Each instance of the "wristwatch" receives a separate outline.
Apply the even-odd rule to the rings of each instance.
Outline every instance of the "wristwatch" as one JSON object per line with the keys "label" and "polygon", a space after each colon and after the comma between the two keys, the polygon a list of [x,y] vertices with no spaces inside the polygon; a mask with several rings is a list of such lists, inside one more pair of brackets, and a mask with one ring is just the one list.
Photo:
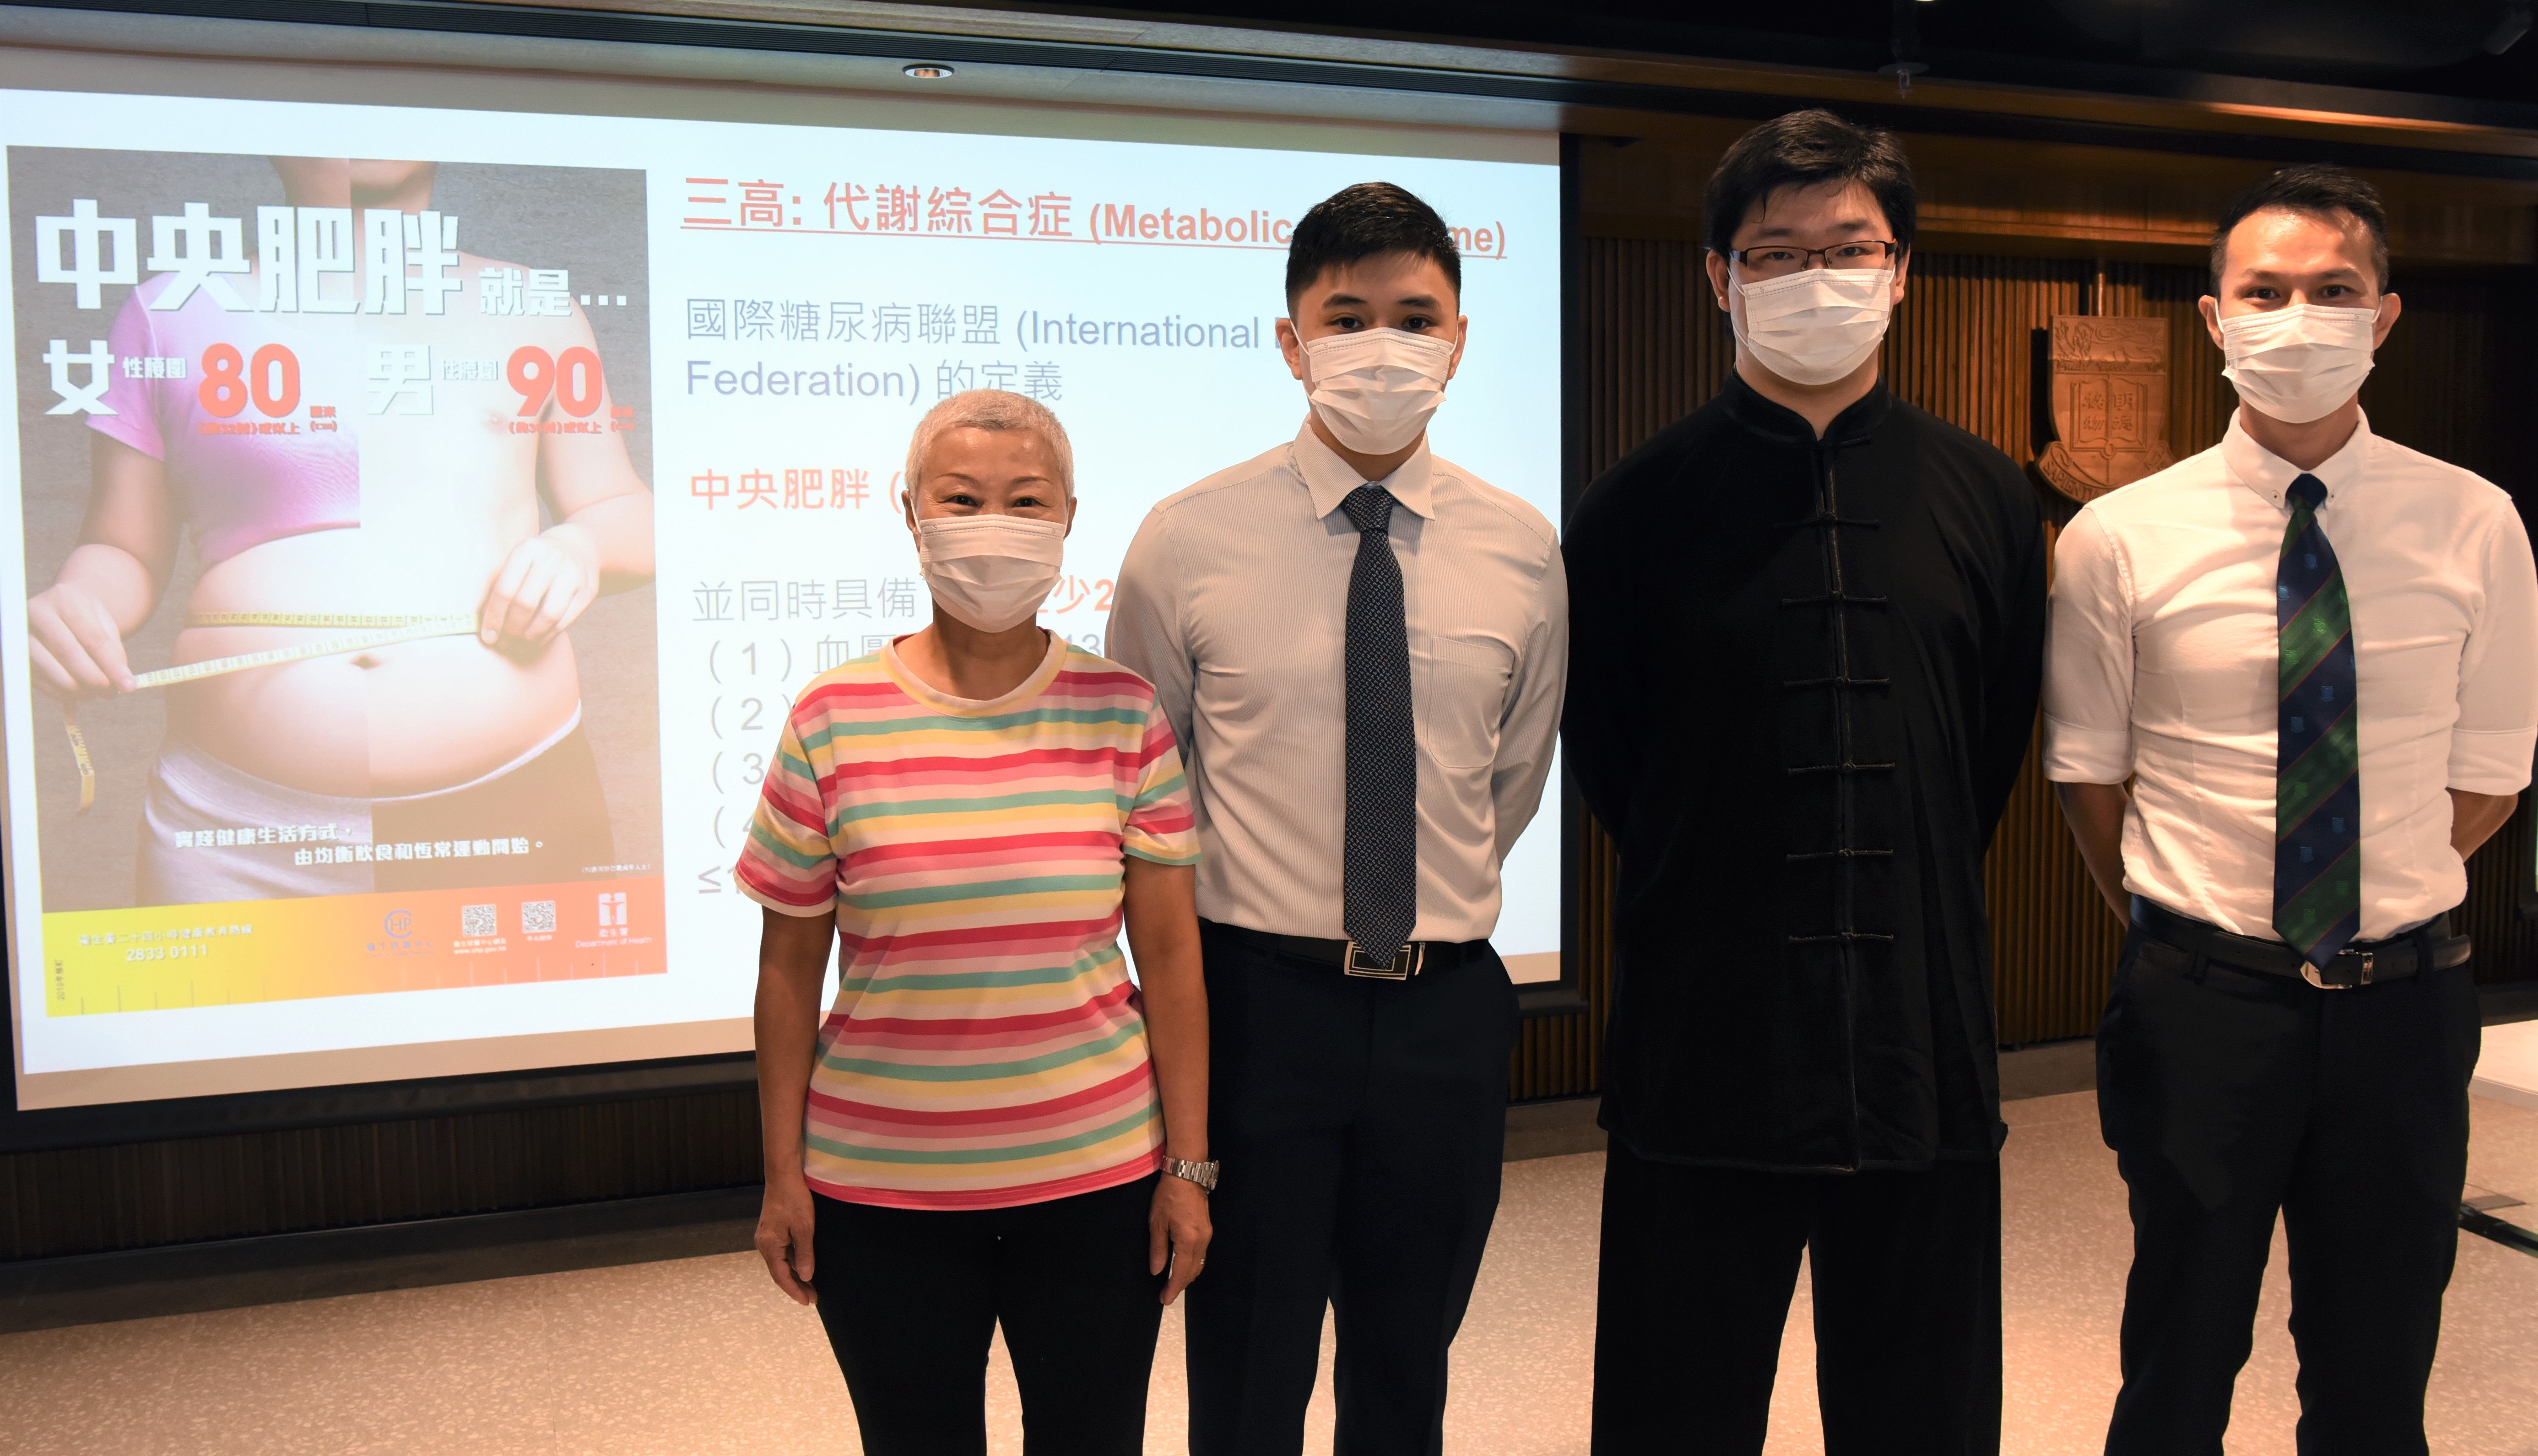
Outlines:
{"label": "wristwatch", "polygon": [[1218,1160],[1194,1161],[1168,1158],[1163,1162],[1163,1172],[1198,1185],[1204,1192],[1212,1194],[1218,1184],[1221,1164]]}

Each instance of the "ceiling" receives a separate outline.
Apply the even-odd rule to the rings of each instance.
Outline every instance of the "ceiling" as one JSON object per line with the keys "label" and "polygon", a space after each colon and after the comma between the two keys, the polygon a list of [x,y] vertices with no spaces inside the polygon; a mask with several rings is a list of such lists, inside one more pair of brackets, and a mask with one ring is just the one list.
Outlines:
{"label": "ceiling", "polygon": [[1520,46],[1572,47],[1874,73],[1904,61],[1931,80],[1986,82],[2151,96],[2183,94],[2210,77],[2346,87],[2489,103],[2489,124],[2538,125],[2538,38],[2530,37],[2530,0],[1819,0],[1798,4],[1689,4],[1679,0],[1201,0],[1175,6],[1039,4],[1010,0],[1001,9],[1475,40]]}

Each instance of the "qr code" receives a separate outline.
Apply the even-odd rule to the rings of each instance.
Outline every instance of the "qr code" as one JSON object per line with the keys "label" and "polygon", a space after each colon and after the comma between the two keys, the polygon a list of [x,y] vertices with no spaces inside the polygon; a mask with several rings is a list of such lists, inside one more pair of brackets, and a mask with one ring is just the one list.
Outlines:
{"label": "qr code", "polygon": [[523,934],[552,933],[556,928],[556,901],[552,900],[523,902],[521,909]]}
{"label": "qr code", "polygon": [[490,937],[498,934],[497,906],[490,904],[462,905],[462,935],[466,937]]}

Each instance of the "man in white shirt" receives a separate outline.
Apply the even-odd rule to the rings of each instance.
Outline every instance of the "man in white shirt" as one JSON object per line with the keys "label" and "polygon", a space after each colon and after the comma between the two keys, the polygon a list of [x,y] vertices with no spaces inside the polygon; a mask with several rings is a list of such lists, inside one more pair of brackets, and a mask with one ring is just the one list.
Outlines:
{"label": "man in white shirt", "polygon": [[1107,653],[1152,681],[1187,757],[1203,852],[1198,889],[1211,1015],[1213,1141],[1222,1166],[1208,1275],[1192,1287],[1187,1340],[1193,1453],[1299,1453],[1326,1301],[1336,1315],[1339,1451],[1436,1451],[1441,1439],[1448,1347],[1465,1309],[1499,1196],[1507,1067],[1517,1023],[1514,989],[1492,947],[1503,856],[1536,811],[1554,750],[1567,664],[1565,576],[1553,528],[1533,507],[1431,453],[1425,431],[1465,346],[1458,253],[1438,215],[1400,187],[1368,182],[1319,203],[1293,230],[1280,345],[1311,407],[1296,438],[1164,500],[1143,523],[1120,568]]}
{"label": "man in white shirt", "polygon": [[2508,818],[2538,746],[2538,574],[2514,504],[2493,484],[2372,434],[2357,401],[2361,382],[2401,308],[2387,285],[2384,213],[2372,188],[2333,166],[2278,170],[2226,214],[2214,240],[2214,292],[2200,306],[2241,402],[2221,445],[2089,504],[2058,543],[2045,699],[2045,763],[2096,882],[2131,927],[2098,1037],[2102,1127],[2127,1182],[2136,1234],[2109,1456],[2219,1456],[2278,1209],[2290,1240],[2304,1456],[2424,1453],[2422,1407],[2454,1252],[2479,1020],[2466,944],[2445,920],[2465,894],[2464,859]]}

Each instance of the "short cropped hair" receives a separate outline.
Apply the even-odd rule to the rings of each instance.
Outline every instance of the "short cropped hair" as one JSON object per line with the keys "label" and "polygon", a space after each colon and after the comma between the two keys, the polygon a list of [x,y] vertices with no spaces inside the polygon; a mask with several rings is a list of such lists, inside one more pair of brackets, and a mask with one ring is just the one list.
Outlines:
{"label": "short cropped hair", "polygon": [[2347,214],[2362,224],[2370,236],[2372,267],[2378,288],[2384,292],[2390,283],[2385,205],[2372,185],[2334,165],[2310,163],[2280,167],[2238,197],[2221,216],[2212,237],[2210,255],[2211,284],[2216,295],[2221,289],[2229,237],[2237,225],[2258,212],[2277,210],[2305,215],[2338,227],[2343,226],[2338,214]]}
{"label": "short cropped hair", "polygon": [[993,431],[1030,431],[1037,433],[1053,453],[1060,484],[1069,499],[1075,495],[1071,442],[1055,415],[1041,402],[1004,390],[974,389],[953,395],[930,409],[917,424],[909,445],[903,482],[910,495],[923,478],[924,457],[936,440],[947,431],[968,427]]}
{"label": "short cropped hair", "polygon": [[1368,258],[1392,254],[1407,254],[1434,261],[1441,268],[1459,299],[1462,286],[1459,252],[1450,231],[1431,205],[1400,186],[1386,182],[1366,182],[1347,187],[1309,209],[1291,232],[1285,288],[1291,315],[1302,294],[1330,267],[1350,265]]}
{"label": "short cropped hair", "polygon": [[1733,249],[1733,237],[1752,211],[1783,187],[1854,182],[1865,185],[1882,210],[1899,251],[1909,252],[1917,221],[1917,192],[1906,154],[1892,132],[1853,124],[1823,108],[1793,111],[1754,127],[1731,144],[1710,176],[1703,194],[1703,245],[1723,257]]}

